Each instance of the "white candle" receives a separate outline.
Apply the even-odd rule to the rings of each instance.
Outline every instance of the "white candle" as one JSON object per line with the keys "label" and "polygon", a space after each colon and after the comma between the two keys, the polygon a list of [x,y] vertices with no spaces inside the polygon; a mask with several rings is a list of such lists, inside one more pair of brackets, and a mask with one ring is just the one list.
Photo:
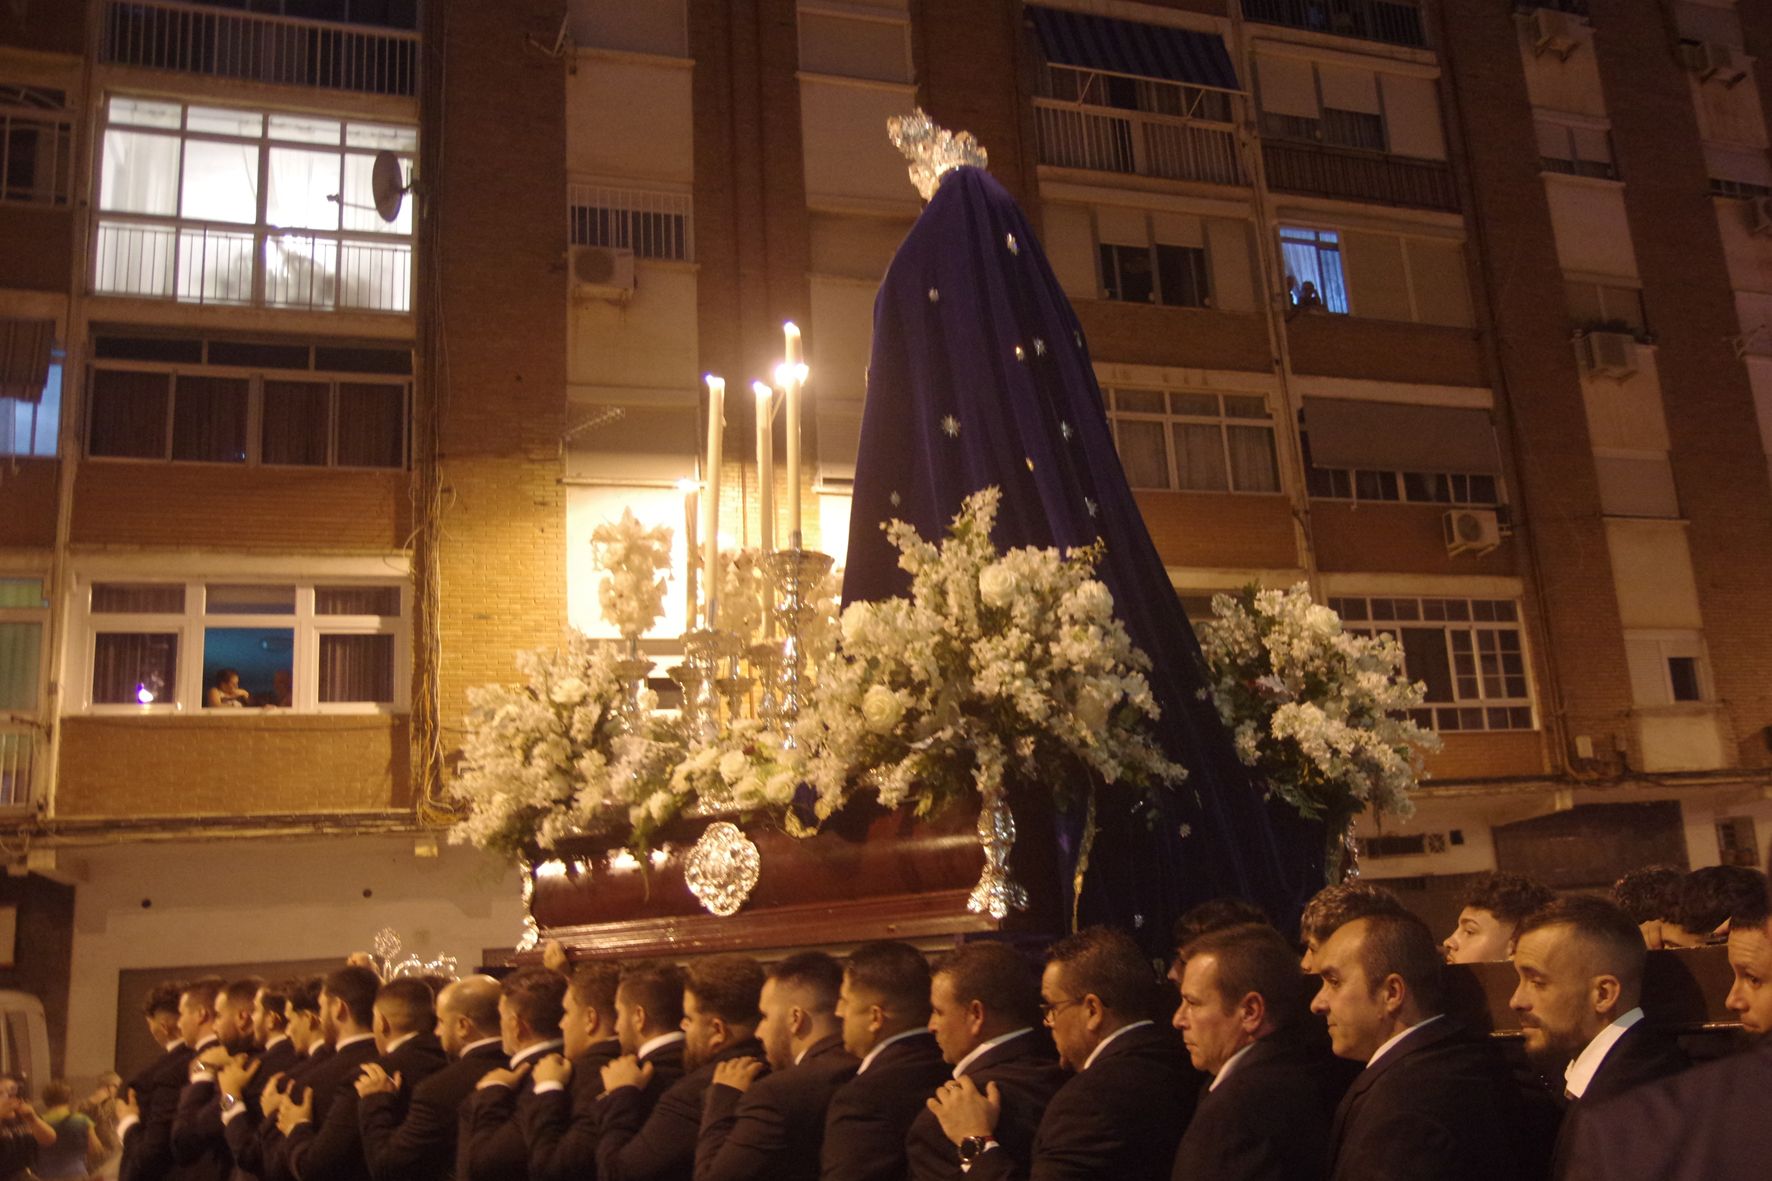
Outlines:
{"label": "white candle", "polygon": [[708,374],[705,379],[708,391],[708,426],[705,511],[705,530],[702,540],[705,613],[704,624],[709,629],[716,627],[718,591],[720,579],[718,552],[719,507],[723,440],[725,384],[723,378]]}
{"label": "white candle", "polygon": [[789,547],[797,551],[802,545],[801,487],[800,482],[801,442],[801,411],[802,389],[806,374],[803,362],[801,335],[797,326],[790,321],[784,324],[785,352],[784,372],[786,431],[786,455],[789,528]]}
{"label": "white candle", "polygon": [[752,388],[756,401],[756,457],[759,476],[759,547],[764,554],[771,553],[774,543],[773,466],[773,443],[772,420],[774,390],[763,382],[755,381]]}
{"label": "white candle", "polygon": [[697,519],[699,511],[699,482],[687,478],[680,481],[678,486],[684,496],[685,528],[685,565],[686,609],[684,627],[685,631],[693,630],[695,625],[697,602],[697,580],[696,576],[697,550]]}

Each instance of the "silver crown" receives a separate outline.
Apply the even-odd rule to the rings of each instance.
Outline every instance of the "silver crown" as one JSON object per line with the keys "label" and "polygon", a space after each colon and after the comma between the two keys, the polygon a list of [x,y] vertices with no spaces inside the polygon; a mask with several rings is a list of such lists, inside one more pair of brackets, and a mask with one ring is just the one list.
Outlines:
{"label": "silver crown", "polygon": [[954,133],[940,127],[920,108],[914,108],[912,115],[890,117],[886,122],[889,139],[910,160],[909,177],[925,201],[931,200],[946,172],[962,166],[988,167],[987,151],[970,132]]}

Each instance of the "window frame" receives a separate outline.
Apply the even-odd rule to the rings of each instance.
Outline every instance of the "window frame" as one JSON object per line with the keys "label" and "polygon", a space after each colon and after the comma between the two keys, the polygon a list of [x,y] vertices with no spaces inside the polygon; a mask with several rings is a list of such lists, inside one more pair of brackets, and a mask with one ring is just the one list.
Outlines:
{"label": "window frame", "polygon": [[[64,712],[73,714],[220,718],[295,715],[405,715],[410,711],[412,590],[409,580],[355,576],[279,577],[259,573],[235,578],[221,572],[212,577],[82,573],[75,578],[69,614],[72,652],[79,658],[72,693],[65,699]],[[203,674],[206,633],[211,629],[287,629],[293,631],[291,706],[220,709],[205,708]],[[179,648],[174,675],[176,700],[149,704],[101,703],[93,701],[97,636],[101,634],[176,634]],[[319,655],[321,635],[389,635],[393,636],[393,702],[319,702]],[[178,613],[105,613],[91,610],[92,586],[112,582],[182,585],[185,607]],[[314,610],[317,587],[398,587],[399,616],[320,615]],[[235,612],[206,614],[209,586],[294,586],[295,610],[288,614]]]}
{"label": "window frame", "polygon": [[[67,374],[65,349],[52,346],[48,381],[40,398],[35,402],[26,402],[20,399],[0,397],[0,415],[18,415],[24,408],[29,407],[31,443],[24,450],[11,445],[0,446],[0,459],[54,459],[60,456],[60,439],[63,415],[66,403],[66,386]],[[39,437],[45,430],[43,419],[45,407],[53,406],[54,428],[47,433],[48,450],[38,449]]]}
{"label": "window frame", "polygon": [[[76,123],[64,91],[39,87],[9,85],[0,88],[0,205],[36,207],[70,208],[73,200]],[[10,163],[11,133],[15,127],[35,127],[40,138],[46,134],[50,137],[49,159],[54,173],[44,196],[11,197],[7,177]],[[33,105],[29,100],[34,98],[57,105]],[[37,160],[41,163],[44,153],[39,145]]]}
{"label": "window frame", "polygon": [[[1321,266],[1320,258],[1326,248],[1321,236],[1328,234],[1334,236],[1333,248],[1345,307],[1337,309],[1324,298],[1322,288],[1318,285],[1319,302],[1308,309],[1299,302],[1298,295],[1307,279],[1299,278],[1297,292],[1287,287],[1285,294],[1288,306],[1294,310],[1314,310],[1337,315],[1354,315],[1354,301],[1346,263],[1344,230],[1338,227],[1310,224],[1281,222],[1276,228],[1283,277],[1295,277],[1287,266],[1285,256],[1285,245],[1311,246],[1319,257],[1319,275]],[[1288,233],[1297,235],[1310,234],[1311,241],[1294,240],[1288,243]],[[1409,293],[1412,312],[1414,308],[1414,296],[1412,288]],[[1405,254],[1405,277],[1408,282],[1408,262]]]}
{"label": "window frame", "polygon": [[[1104,404],[1117,457],[1120,453],[1119,424],[1126,421],[1162,424],[1168,484],[1162,488],[1128,482],[1133,490],[1206,495],[1287,496],[1287,479],[1280,459],[1278,427],[1268,394],[1249,390],[1205,390],[1123,383],[1102,384]],[[1173,431],[1174,425],[1217,426],[1227,487],[1208,489],[1182,487]],[[1235,426],[1267,429],[1272,450],[1275,487],[1271,489],[1241,489],[1236,486],[1236,468],[1231,448],[1229,428]],[[1219,412],[1216,417],[1171,412],[1170,395],[1213,397],[1218,400]],[[1153,394],[1163,397],[1165,408],[1162,413],[1117,408],[1120,393]],[[1224,397],[1259,398],[1268,412],[1265,418],[1230,416],[1225,411]]]}
{"label": "window frame", "polygon": [[[1695,629],[1632,629],[1625,630],[1624,638],[1632,674],[1632,708],[1638,711],[1708,711],[1717,705],[1717,694],[1713,672],[1703,632]],[[1636,700],[1636,674],[1640,666],[1629,658],[1633,649],[1645,653],[1652,648],[1655,655],[1655,664],[1664,700],[1649,702]],[[1684,699],[1677,697],[1671,664],[1674,659],[1689,659],[1693,661],[1699,697]]]}
{"label": "window frame", "polygon": [[[1453,696],[1451,701],[1426,701],[1409,716],[1437,734],[1529,733],[1541,729],[1533,682],[1531,647],[1520,600],[1494,597],[1372,592],[1330,594],[1327,604],[1341,616],[1346,632],[1363,635],[1390,634],[1403,649],[1402,629],[1440,631],[1444,638],[1446,662]],[[1508,633],[1517,637],[1520,674],[1525,689],[1524,696],[1489,696],[1485,690],[1481,636]],[[1471,668],[1478,692],[1476,697],[1462,696],[1458,660],[1460,655],[1451,638],[1455,631],[1469,636]],[[1414,602],[1415,619],[1373,619],[1372,601]],[[1528,725],[1491,725],[1490,711],[1513,711],[1525,709]],[[1441,604],[1442,617],[1448,614],[1447,604],[1463,604],[1464,619],[1427,619],[1429,602]],[[1513,619],[1478,619],[1481,603],[1492,613],[1501,604],[1512,612]],[[1348,619],[1345,611],[1350,600],[1362,601],[1365,619]],[[1482,726],[1467,726],[1460,715],[1470,710],[1482,715]],[[1442,726],[1441,711],[1450,712],[1459,722],[1451,727]],[[1412,680],[1425,680],[1409,671],[1405,654],[1402,674]],[[1498,648],[1495,654],[1499,662],[1508,654]],[[1505,681],[1508,672],[1502,668],[1497,674]]]}
{"label": "window frame", "polygon": [[28,760],[25,765],[23,790],[9,793],[0,789],[0,813],[16,812],[33,807],[47,743],[43,723],[51,678],[51,579],[48,572],[40,569],[0,567],[0,579],[38,581],[40,588],[40,603],[34,606],[0,606],[0,623],[35,624],[39,627],[35,705],[33,710],[0,710],[0,733],[26,750]]}
{"label": "window frame", "polygon": [[[1212,251],[1209,236],[1205,233],[1203,214],[1201,240],[1198,246],[1160,240],[1149,209],[1136,211],[1143,217],[1146,241],[1142,244],[1113,241],[1103,237],[1099,218],[1092,207],[1090,214],[1091,229],[1095,246],[1096,298],[1105,302],[1124,303],[1139,306],[1217,310]],[[1202,300],[1197,303],[1172,302],[1165,298],[1159,249],[1164,248],[1198,253],[1197,273],[1201,281]],[[1108,255],[1110,251],[1143,251],[1150,269],[1152,298],[1147,302],[1126,299],[1112,293],[1125,285],[1117,279],[1120,266],[1116,256],[1114,287],[1109,286]]]}

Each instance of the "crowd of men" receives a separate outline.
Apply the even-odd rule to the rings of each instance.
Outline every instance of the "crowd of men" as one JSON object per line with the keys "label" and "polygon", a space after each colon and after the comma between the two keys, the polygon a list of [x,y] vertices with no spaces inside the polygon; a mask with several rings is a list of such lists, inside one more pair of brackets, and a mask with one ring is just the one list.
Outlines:
{"label": "crowd of men", "polygon": [[[1095,927],[1057,942],[1039,971],[1009,942],[970,942],[933,961],[903,942],[868,943],[841,960],[814,950],[764,965],[745,955],[624,963],[594,956],[576,964],[550,946],[547,965],[452,981],[384,980],[361,962],[297,983],[200,980],[154,990],[145,1016],[166,1052],[132,1080],[118,1106],[123,1181],[926,1181],[941,1179],[1418,1179],[1766,1178],[1772,1165],[1772,908],[1763,874],[1737,870],[1625,878],[1611,899],[1553,894],[1515,876],[1489,875],[1470,893],[1456,931],[1441,942],[1386,889],[1357,883],[1325,889],[1304,911],[1297,947],[1244,903],[1208,903],[1182,919],[1168,984],[1127,934]],[[1648,944],[1726,940],[1734,977],[1727,1001],[1752,1043],[1742,1052],[1692,1067],[1673,1034],[1644,1015],[1641,992]],[[1445,961],[1511,958],[1529,1069],[1448,1011]]]}

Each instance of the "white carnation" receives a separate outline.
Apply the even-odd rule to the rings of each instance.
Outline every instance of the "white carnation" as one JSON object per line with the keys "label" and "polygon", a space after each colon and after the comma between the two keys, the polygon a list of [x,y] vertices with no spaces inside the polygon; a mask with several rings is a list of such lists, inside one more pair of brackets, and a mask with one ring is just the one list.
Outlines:
{"label": "white carnation", "polygon": [[869,688],[863,697],[861,706],[863,718],[868,728],[875,733],[882,734],[891,732],[904,715],[904,705],[893,691],[885,686],[876,685]]}

